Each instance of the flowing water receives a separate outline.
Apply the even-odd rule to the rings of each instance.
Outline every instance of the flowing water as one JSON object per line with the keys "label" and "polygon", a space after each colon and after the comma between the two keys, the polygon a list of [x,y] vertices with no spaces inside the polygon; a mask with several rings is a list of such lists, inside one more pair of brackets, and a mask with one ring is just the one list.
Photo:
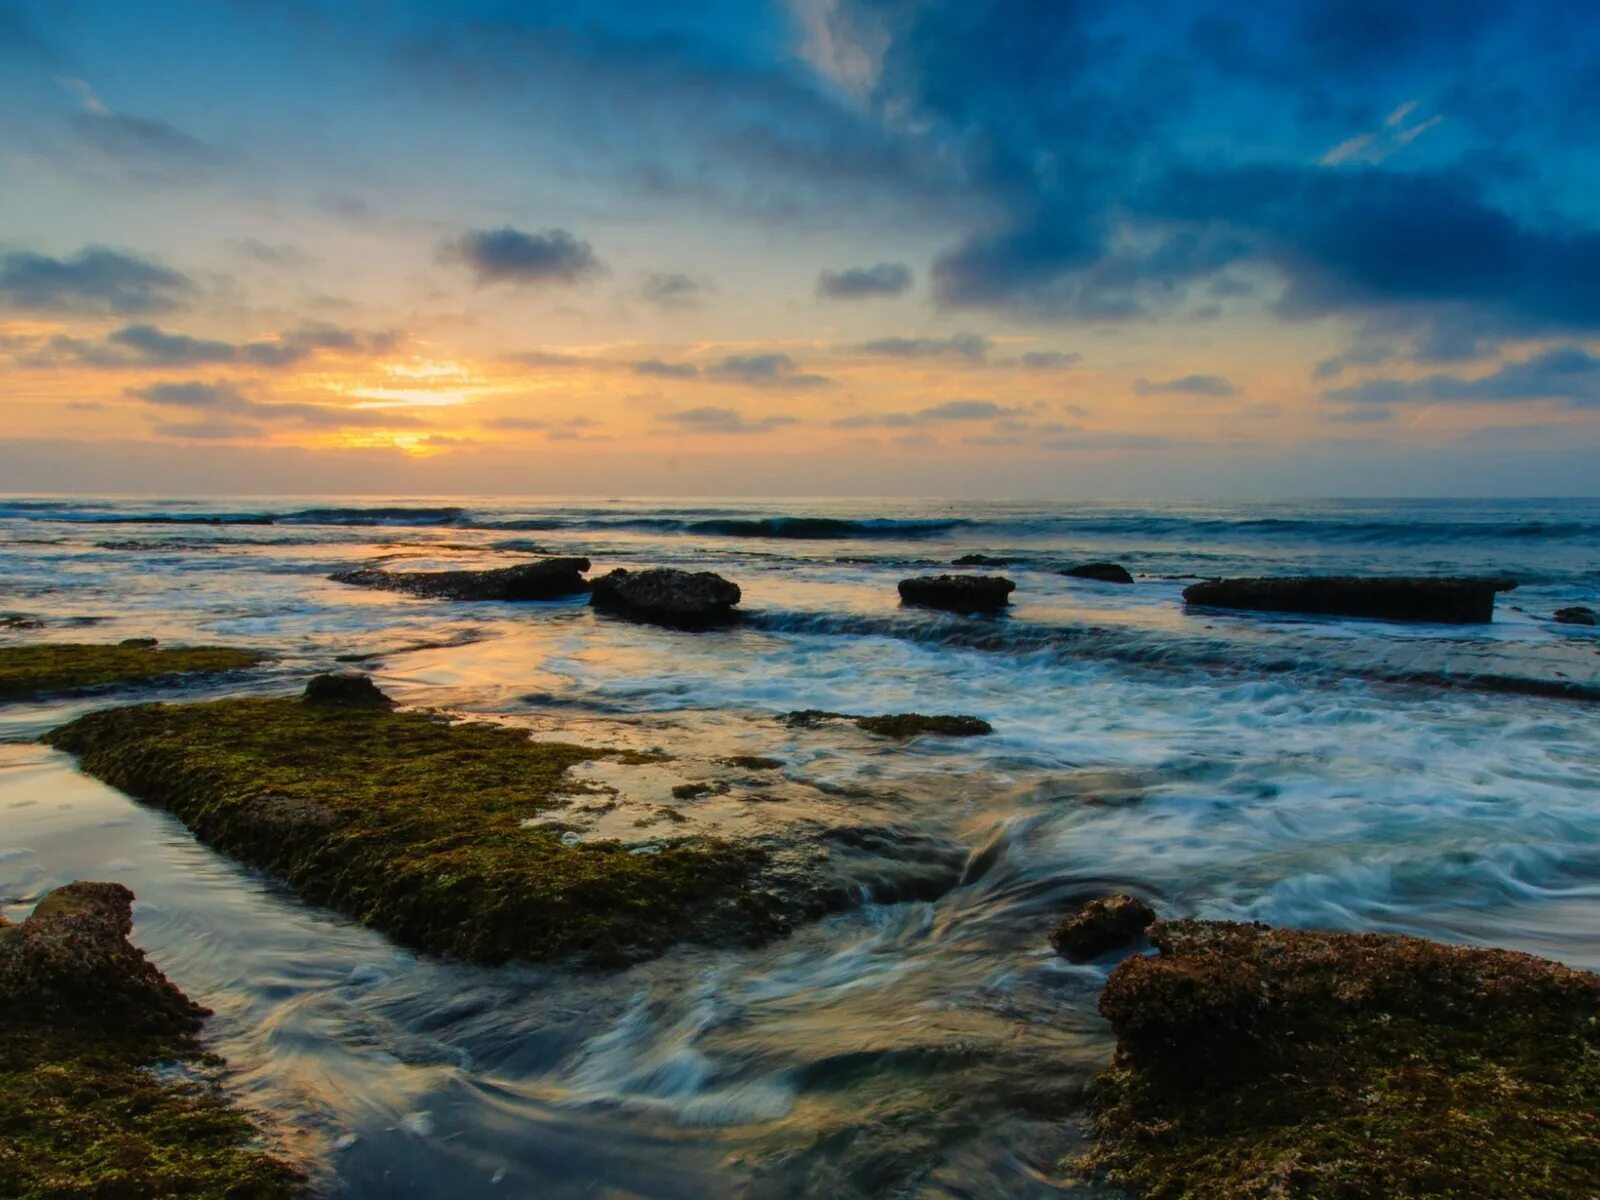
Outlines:
{"label": "flowing water", "polygon": [[[49,888],[76,878],[117,879],[137,892],[135,939],[183,989],[217,1011],[207,1036],[234,1068],[229,1084],[315,1165],[325,1189],[346,1196],[1050,1196],[1074,1186],[1062,1162],[1081,1146],[1081,1092],[1112,1046],[1094,1006],[1106,967],[1069,965],[1048,951],[1049,926],[1079,898],[1113,888],[1147,896],[1163,914],[1256,919],[1309,928],[1395,931],[1522,949],[1600,970],[1600,634],[1549,621],[1555,608],[1600,600],[1600,502],[1041,505],[840,501],[774,504],[318,499],[286,501],[0,500],[0,613],[41,618],[43,628],[0,633],[5,640],[157,638],[260,646],[278,657],[264,673],[195,687],[144,689],[139,699],[297,691],[307,675],[353,654],[396,699],[521,724],[540,737],[667,750],[671,763],[583,769],[617,792],[617,807],[588,814],[584,835],[642,842],[698,829],[826,848],[854,904],[763,949],[686,947],[628,971],[599,975],[517,966],[492,971],[416,957],[198,845],[176,821],[90,780],[32,738],[105,698],[0,708],[0,911],[16,918]],[[736,630],[691,635],[598,619],[579,601],[519,605],[428,602],[331,583],[329,571],[372,562],[409,569],[499,566],[545,552],[588,554],[596,568],[671,564],[718,571],[742,584],[748,620]],[[1454,627],[1185,611],[1180,590],[1193,575],[1304,573],[1500,573],[1519,579],[1489,627]],[[900,609],[893,584],[970,552],[1005,557],[1019,589],[1006,616],[974,620]],[[800,708],[971,713],[994,723],[992,737],[888,743],[845,726],[793,731],[772,718]],[[1064,578],[1060,567],[1115,559],[1139,576],[1133,587]],[[781,758],[781,772],[752,772],[718,761],[734,754]],[[673,799],[682,782],[710,784],[700,797]]]}

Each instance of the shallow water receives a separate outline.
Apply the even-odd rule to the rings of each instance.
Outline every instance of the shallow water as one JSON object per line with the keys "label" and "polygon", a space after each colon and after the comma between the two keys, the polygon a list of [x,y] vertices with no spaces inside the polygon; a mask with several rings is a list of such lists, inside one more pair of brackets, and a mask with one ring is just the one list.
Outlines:
{"label": "shallow water", "polygon": [[[1075,897],[1112,887],[1145,895],[1166,915],[1245,917],[1304,927],[1388,930],[1522,949],[1600,969],[1600,706],[1480,686],[1600,688],[1600,635],[1547,620],[1554,608],[1600,600],[1600,503],[982,506],[839,501],[783,505],[310,500],[285,501],[0,501],[0,613],[33,614],[46,626],[3,638],[225,640],[278,654],[264,675],[140,697],[293,689],[340,654],[379,654],[363,666],[396,698],[523,724],[539,736],[668,750],[670,765],[587,768],[619,793],[616,808],[586,816],[585,834],[642,842],[699,828],[831,849],[859,904],[759,951],[685,948],[619,975],[471,968],[413,957],[195,844],[179,824],[85,778],[30,738],[100,700],[0,708],[0,900],[14,917],[52,886],[76,878],[119,879],[137,892],[135,940],[190,994],[218,1011],[207,1036],[235,1068],[234,1083],[345,1196],[1050,1196],[1071,1186],[1059,1163],[1078,1143],[1078,1096],[1111,1044],[1094,1006],[1105,968],[1067,965],[1048,952],[1048,927]],[[328,583],[327,572],[384,558],[404,567],[499,566],[536,550],[588,553],[597,568],[661,563],[719,570],[744,586],[745,629],[692,636],[597,619],[579,602],[516,606],[427,602]],[[1296,571],[1505,573],[1524,581],[1485,628],[1187,613],[1178,576]],[[969,552],[1015,557],[1016,603],[1006,617],[974,621],[900,610],[894,581]],[[846,727],[790,731],[772,717],[807,708],[974,713],[994,722],[993,737],[893,745]],[[1058,567],[1113,558],[1141,577],[1133,588],[1062,578]],[[716,761],[740,753],[782,758],[780,772],[751,772]],[[710,782],[705,796],[674,801],[675,783]],[[798,516],[853,525],[773,525]]]}

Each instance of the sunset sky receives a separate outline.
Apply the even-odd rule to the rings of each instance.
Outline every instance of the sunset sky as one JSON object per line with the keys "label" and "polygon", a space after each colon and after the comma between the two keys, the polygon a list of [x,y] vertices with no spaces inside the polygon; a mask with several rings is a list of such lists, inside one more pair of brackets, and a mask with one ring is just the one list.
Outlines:
{"label": "sunset sky", "polygon": [[0,491],[1076,495],[1595,494],[1600,488],[1600,13],[1587,1],[1321,0],[1253,4],[811,0],[688,3],[370,0],[0,0]]}

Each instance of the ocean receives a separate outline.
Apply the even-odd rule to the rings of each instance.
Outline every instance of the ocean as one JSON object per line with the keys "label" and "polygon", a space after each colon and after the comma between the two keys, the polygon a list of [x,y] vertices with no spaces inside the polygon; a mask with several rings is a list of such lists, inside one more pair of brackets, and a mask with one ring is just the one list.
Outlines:
{"label": "ocean", "polygon": [[[834,846],[853,904],[762,948],[684,947],[625,971],[590,975],[522,965],[491,970],[417,957],[199,845],[177,821],[88,779],[32,739],[104,697],[0,707],[0,911],[15,919],[52,887],[76,878],[117,879],[137,893],[135,940],[191,996],[217,1011],[207,1040],[234,1068],[226,1086],[284,1130],[346,1196],[1010,1196],[1090,1195],[1059,1164],[1082,1145],[1082,1092],[1113,1044],[1094,1006],[1107,967],[1069,964],[1049,951],[1050,926],[1080,898],[1114,889],[1144,895],[1163,915],[1247,919],[1306,928],[1390,931],[1517,949],[1600,970],[1600,629],[1553,623],[1556,608],[1600,603],[1600,501],[1344,501],[1242,504],[272,498],[164,499],[0,498],[0,614],[40,620],[0,640],[217,642],[269,650],[273,663],[247,678],[139,690],[141,700],[296,693],[310,674],[355,663],[399,701],[507,722],[545,738],[664,751],[672,762],[579,767],[621,798],[582,835],[640,841],[705,830],[786,847]],[[417,570],[508,565],[541,554],[584,554],[595,570],[660,565],[716,571],[742,586],[742,625],[693,634],[599,618],[580,600],[512,605],[429,601],[331,583],[330,572],[363,564]],[[1309,573],[1509,575],[1491,626],[1448,626],[1186,610],[1181,590],[1197,577]],[[774,718],[806,709],[973,714],[993,723],[992,736],[891,743],[843,726],[793,730]],[[1018,583],[1008,613],[975,619],[902,608],[896,581],[949,568],[1003,573]],[[734,754],[781,758],[778,778],[752,782],[716,764]],[[1064,577],[1061,569],[1102,559],[1128,567],[1133,586]],[[951,568],[970,553],[1009,560],[1005,568]],[[716,783],[698,798],[671,798],[684,780]],[[666,803],[685,819],[666,830],[648,816]]]}

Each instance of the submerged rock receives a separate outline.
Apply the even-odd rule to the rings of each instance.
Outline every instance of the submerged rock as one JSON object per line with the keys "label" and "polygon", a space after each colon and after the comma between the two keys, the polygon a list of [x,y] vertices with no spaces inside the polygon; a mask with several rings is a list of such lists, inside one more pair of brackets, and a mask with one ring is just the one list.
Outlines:
{"label": "submerged rock", "polygon": [[1403,936],[1305,932],[1223,922],[1157,922],[1148,932],[1160,955],[1129,957],[1112,973],[1099,1004],[1119,1038],[1114,1062],[1094,1084],[1096,1146],[1078,1165],[1148,1200],[1206,1198],[1435,1196],[1471,1200],[1558,1200],[1595,1194],[1600,1160],[1600,977],[1524,954],[1446,945]]}
{"label": "submerged rock", "polygon": [[993,732],[991,723],[976,717],[963,715],[928,715],[911,713],[870,716],[846,714],[822,710],[800,710],[783,715],[779,721],[792,728],[816,728],[828,721],[843,721],[853,723],[866,732],[898,739],[907,739],[923,734],[933,734],[958,737],[986,735]]}
{"label": "submerged rock", "polygon": [[973,553],[960,556],[952,561],[952,565],[963,566],[978,566],[1001,567],[1010,566],[1014,560],[1010,558],[993,556],[977,553]]}
{"label": "submerged rock", "polygon": [[391,706],[394,702],[379,689],[367,675],[353,672],[318,674],[308,682],[302,697],[305,703],[356,706]]}
{"label": "submerged rock", "polygon": [[1087,962],[1114,951],[1131,948],[1141,942],[1145,930],[1158,919],[1155,911],[1144,901],[1128,894],[1117,894],[1093,900],[1072,916],[1063,919],[1052,932],[1050,941],[1057,953],[1075,963]]}
{"label": "submerged rock", "polygon": [[1558,623],[1578,625],[1593,626],[1600,622],[1600,615],[1594,609],[1582,606],[1573,606],[1557,610],[1553,615],[1553,620]]}
{"label": "submerged rock", "polygon": [[253,1200],[285,1200],[301,1193],[305,1181],[293,1168],[259,1148],[260,1133],[217,1090],[150,1070],[177,1061],[200,1062],[204,1053],[195,1036],[208,1012],[182,994],[130,941],[132,892],[117,883],[76,882],[49,892],[21,924],[0,923],[0,1105],[0,1195],[23,1197],[124,1197],[134,1200],[181,1195],[249,1197]]}
{"label": "submerged rock", "polygon": [[33,617],[21,614],[0,614],[0,630],[25,631],[36,630],[43,627],[43,622]]}
{"label": "submerged rock", "polygon": [[750,844],[714,837],[684,837],[664,844],[659,854],[634,857],[618,842],[595,840],[567,846],[551,818],[586,788],[567,774],[569,767],[607,757],[635,761],[625,752],[530,740],[527,731],[484,723],[446,723],[429,712],[398,710],[384,703],[306,703],[294,698],[245,698],[190,704],[143,705],[92,712],[45,735],[46,743],[79,756],[82,771],[167,810],[213,847],[281,878],[313,902],[327,905],[420,950],[492,964],[515,958],[613,965],[648,957],[680,941],[749,943],[783,933],[808,898],[764,890],[766,853]]}
{"label": "submerged rock", "polygon": [[159,644],[158,639],[151,637],[135,637],[122,640],[118,645],[125,648],[155,649]]}
{"label": "submerged rock", "polygon": [[1092,562],[1065,569],[1059,573],[1065,576],[1122,584],[1133,584],[1134,578],[1122,565],[1108,562]]}
{"label": "submerged rock", "polygon": [[330,580],[357,586],[400,592],[421,598],[472,601],[532,601],[556,599],[585,592],[590,584],[582,576],[592,565],[586,557],[562,557],[490,570],[459,570],[436,572],[393,572],[376,568],[363,568],[332,574]]}
{"label": "submerged rock", "polygon": [[1444,623],[1486,623],[1492,620],[1496,593],[1516,588],[1515,580],[1501,577],[1325,577],[1242,578],[1213,580],[1192,585],[1183,591],[1184,602],[1197,606]]}
{"label": "submerged rock", "polygon": [[0,647],[0,703],[42,695],[100,688],[115,684],[145,682],[172,676],[232,671],[258,665],[265,657],[254,651],[215,646],[159,648],[144,638],[116,644],[39,643]]}
{"label": "submerged rock", "polygon": [[741,590],[737,585],[711,572],[691,572],[669,568],[657,568],[641,571],[618,568],[594,581],[590,604],[597,610],[642,622],[691,629],[730,624],[739,618],[733,607],[741,601]]}
{"label": "submerged rock", "polygon": [[1008,597],[1016,586],[1013,580],[997,576],[943,574],[902,580],[897,587],[903,603],[963,613],[998,610],[1009,603]]}

